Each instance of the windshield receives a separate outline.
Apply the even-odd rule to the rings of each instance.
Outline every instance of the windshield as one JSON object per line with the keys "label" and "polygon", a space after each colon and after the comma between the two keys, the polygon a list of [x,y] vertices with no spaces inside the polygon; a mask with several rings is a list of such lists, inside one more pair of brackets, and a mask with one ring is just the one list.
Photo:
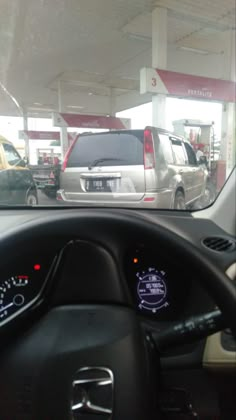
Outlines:
{"label": "windshield", "polygon": [[[100,0],[98,9],[93,0],[54,0],[1,0],[0,5],[0,206],[86,206],[180,210],[199,210],[213,203],[235,165],[236,146],[235,133],[235,49],[235,2],[231,0],[204,1],[182,0]],[[21,188],[16,187],[15,179],[21,179]]]}

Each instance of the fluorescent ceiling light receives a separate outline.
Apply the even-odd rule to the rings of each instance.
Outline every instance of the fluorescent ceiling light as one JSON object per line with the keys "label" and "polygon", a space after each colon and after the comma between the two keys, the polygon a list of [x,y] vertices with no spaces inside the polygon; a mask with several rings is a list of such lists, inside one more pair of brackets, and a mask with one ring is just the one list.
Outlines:
{"label": "fluorescent ceiling light", "polygon": [[152,41],[152,38],[149,36],[147,36],[139,34],[125,32],[125,33],[129,38],[141,41],[150,42]]}
{"label": "fluorescent ceiling light", "polygon": [[67,105],[67,108],[82,109],[84,109],[84,106],[74,105]]}
{"label": "fluorescent ceiling light", "polygon": [[39,102],[34,102],[34,105],[42,106],[43,104]]}
{"label": "fluorescent ceiling light", "polygon": [[205,50],[196,48],[182,46],[178,48],[181,50],[185,50],[184,51],[196,53],[204,55],[210,54],[210,51]]}
{"label": "fluorescent ceiling light", "polygon": [[33,107],[29,107],[29,110],[35,111],[46,112],[53,112],[54,110],[53,108]]}

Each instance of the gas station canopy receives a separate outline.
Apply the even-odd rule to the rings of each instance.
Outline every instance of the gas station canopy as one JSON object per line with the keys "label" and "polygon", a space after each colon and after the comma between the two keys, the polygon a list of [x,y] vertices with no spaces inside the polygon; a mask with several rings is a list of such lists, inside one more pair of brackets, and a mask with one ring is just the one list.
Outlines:
{"label": "gas station canopy", "polygon": [[[167,33],[166,70],[187,74],[227,80],[231,80],[236,71],[232,68],[233,40],[235,36],[235,0],[215,0],[211,2],[203,0],[102,0],[96,1],[90,0],[2,0],[0,7],[0,41],[1,45],[0,66],[0,115],[18,115],[23,111],[34,117],[49,116],[58,110],[69,113],[113,115],[117,112],[152,100],[151,92],[140,95],[140,69],[153,67],[153,11],[160,8],[167,9],[166,31]],[[9,95],[16,99],[19,107],[11,100]],[[58,94],[60,90],[60,100],[58,104]]]}

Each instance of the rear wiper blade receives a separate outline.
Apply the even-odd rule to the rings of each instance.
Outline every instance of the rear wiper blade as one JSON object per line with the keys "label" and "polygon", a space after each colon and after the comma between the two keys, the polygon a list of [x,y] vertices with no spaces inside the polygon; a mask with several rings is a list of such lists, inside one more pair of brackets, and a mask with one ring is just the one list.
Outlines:
{"label": "rear wiper blade", "polygon": [[94,167],[98,165],[100,163],[107,161],[124,161],[124,159],[117,158],[111,157],[104,157],[106,158],[102,158],[96,159],[92,162],[89,164],[88,169],[90,169],[90,170]]}

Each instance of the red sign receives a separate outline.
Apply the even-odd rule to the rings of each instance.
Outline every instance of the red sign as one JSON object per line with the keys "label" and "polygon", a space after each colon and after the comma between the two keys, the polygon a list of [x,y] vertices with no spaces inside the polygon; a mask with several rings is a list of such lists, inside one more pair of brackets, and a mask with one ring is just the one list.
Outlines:
{"label": "red sign", "polygon": [[80,114],[55,113],[54,113],[53,116],[53,122],[55,126],[64,127],[75,127],[86,128],[109,129],[121,129],[130,128],[130,119],[120,118],[109,116],[86,115]]}
{"label": "red sign", "polygon": [[235,102],[236,96],[236,83],[232,81],[211,78],[180,73],[165,70],[149,68],[142,68],[140,74],[140,93],[153,93],[185,98],[194,98],[212,101]]}
{"label": "red sign", "polygon": [[[19,132],[19,136],[20,138],[24,138],[27,136],[28,139],[33,140],[52,140],[59,141],[60,139],[60,132],[46,131],[33,131],[27,130],[29,131],[24,130],[26,131],[21,131]],[[69,141],[73,141],[74,139],[77,135],[77,133],[68,133],[68,137]]]}
{"label": "red sign", "polygon": [[235,102],[236,94],[236,83],[232,81],[196,76],[174,72],[164,70],[156,69],[157,73],[166,87],[170,95],[186,97],[192,97],[202,99],[222,101]]}

